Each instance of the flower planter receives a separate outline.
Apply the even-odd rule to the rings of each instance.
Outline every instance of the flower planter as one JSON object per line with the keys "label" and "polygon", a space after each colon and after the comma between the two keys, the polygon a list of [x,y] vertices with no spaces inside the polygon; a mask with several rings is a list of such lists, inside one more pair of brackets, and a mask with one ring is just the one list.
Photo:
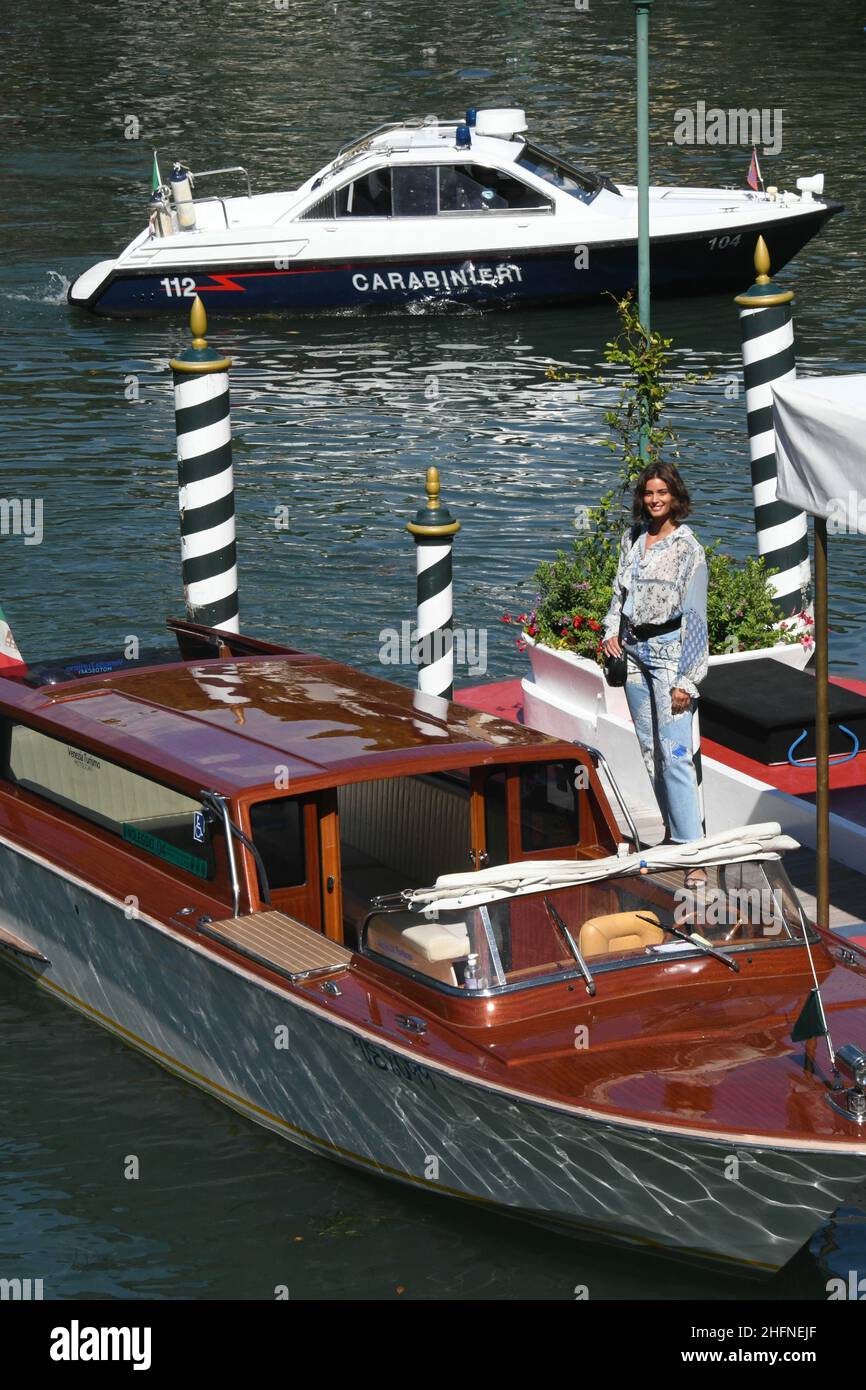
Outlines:
{"label": "flower planter", "polygon": [[[563,702],[574,710],[595,720],[601,712],[630,721],[624,688],[610,688],[605,681],[602,668],[594,661],[569,651],[554,649],[524,635],[531,662],[534,682],[543,693],[558,703]],[[754,660],[768,657],[782,662],[796,669],[803,669],[809,660],[810,651],[798,642],[710,657],[711,666]]]}

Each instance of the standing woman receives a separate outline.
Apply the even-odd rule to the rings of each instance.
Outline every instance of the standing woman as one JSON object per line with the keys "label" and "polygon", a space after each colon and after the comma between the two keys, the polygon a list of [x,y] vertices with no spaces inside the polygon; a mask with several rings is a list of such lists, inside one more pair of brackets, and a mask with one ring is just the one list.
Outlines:
{"label": "standing woman", "polygon": [[[690,497],[681,475],[671,463],[653,463],[644,468],[635,485],[633,508],[636,525],[623,535],[611,605],[604,622],[604,653],[619,656],[624,646],[628,660],[626,696],[640,746],[666,827],[665,842],[679,843],[703,837],[698,788],[692,756],[692,712],[708,665],[707,570],[705,551],[685,521],[690,509]],[[703,869],[694,869],[685,882],[692,887],[707,878]],[[625,622],[622,647],[619,640],[621,617]]]}

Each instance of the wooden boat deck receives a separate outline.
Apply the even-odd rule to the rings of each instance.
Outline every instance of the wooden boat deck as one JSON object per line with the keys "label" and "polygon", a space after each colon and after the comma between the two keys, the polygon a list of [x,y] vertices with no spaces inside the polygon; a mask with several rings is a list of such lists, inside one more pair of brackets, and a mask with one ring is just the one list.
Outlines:
{"label": "wooden boat deck", "polygon": [[301,980],[312,975],[327,974],[347,969],[352,957],[351,951],[275,909],[236,918],[215,922],[201,928],[203,934],[293,981]]}

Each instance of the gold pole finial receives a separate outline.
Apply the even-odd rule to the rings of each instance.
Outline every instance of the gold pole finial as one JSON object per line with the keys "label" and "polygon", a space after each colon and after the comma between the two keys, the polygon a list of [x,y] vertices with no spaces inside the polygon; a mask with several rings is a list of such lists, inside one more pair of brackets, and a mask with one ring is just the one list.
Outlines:
{"label": "gold pole finial", "polygon": [[768,248],[763,236],[759,235],[756,245],[754,257],[754,264],[756,272],[756,284],[766,284],[770,282],[770,257]]}
{"label": "gold pole finial", "polygon": [[440,494],[440,476],[438,467],[431,465],[426,469],[426,506],[419,509],[414,519],[407,524],[407,528],[416,538],[421,537],[434,538],[454,535],[460,528],[459,521],[454,520],[447,508],[442,505]]}
{"label": "gold pole finial", "polygon": [[207,329],[207,318],[204,305],[200,297],[196,294],[190,314],[190,326],[193,337],[193,347],[200,350],[208,347],[205,336]]}
{"label": "gold pole finial", "polygon": [[[756,276],[754,285],[743,294],[735,296],[734,302],[745,308],[768,308],[791,302],[794,297],[792,290],[778,290],[772,281],[769,273],[771,264],[769,249],[763,235],[758,235],[753,260]],[[772,287],[767,291],[766,286]]]}

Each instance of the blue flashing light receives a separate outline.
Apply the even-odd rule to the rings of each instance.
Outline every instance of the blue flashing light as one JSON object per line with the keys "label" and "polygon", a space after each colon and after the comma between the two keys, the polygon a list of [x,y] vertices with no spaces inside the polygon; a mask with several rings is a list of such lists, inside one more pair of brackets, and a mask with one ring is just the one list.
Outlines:
{"label": "blue flashing light", "polygon": [[477,114],[476,108],[468,108],[466,112],[465,122],[467,126],[471,128],[475,126]]}
{"label": "blue flashing light", "polygon": [[459,149],[471,148],[471,133],[468,124],[462,124],[457,126],[456,133],[456,147]]}

